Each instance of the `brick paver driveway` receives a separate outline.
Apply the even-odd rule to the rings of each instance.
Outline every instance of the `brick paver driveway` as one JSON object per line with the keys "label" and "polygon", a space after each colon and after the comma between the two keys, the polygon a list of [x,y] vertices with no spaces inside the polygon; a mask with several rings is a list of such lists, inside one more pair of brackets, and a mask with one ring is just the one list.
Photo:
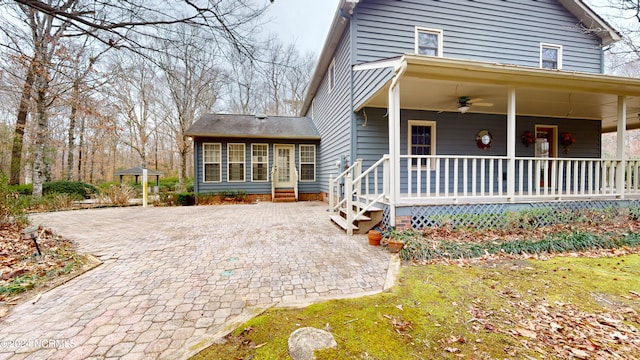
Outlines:
{"label": "brick paver driveway", "polygon": [[104,261],[102,265],[42,295],[36,303],[26,302],[14,308],[0,323],[0,359],[55,359],[115,358],[124,359],[161,358],[173,359],[186,357],[209,344],[214,337],[259,309],[276,304],[284,305],[311,302],[327,298],[350,297],[382,290],[389,263],[388,253],[368,245],[364,235],[348,237],[329,222],[325,204],[320,202],[294,203],[262,203],[250,205],[162,208],[115,208],[40,214],[32,216],[33,224],[42,224],[77,242],[80,252],[94,254]]}

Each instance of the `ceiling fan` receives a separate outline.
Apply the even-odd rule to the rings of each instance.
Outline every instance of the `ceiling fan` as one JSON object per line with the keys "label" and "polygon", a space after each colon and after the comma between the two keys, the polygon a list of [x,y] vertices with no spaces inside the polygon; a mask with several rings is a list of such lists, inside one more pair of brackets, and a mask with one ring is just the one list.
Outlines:
{"label": "ceiling fan", "polygon": [[473,106],[487,107],[491,107],[495,104],[488,102],[481,102],[484,100],[480,98],[471,98],[467,96],[461,96],[459,97],[458,98],[458,102],[457,107],[458,111],[462,113],[466,113],[470,108],[473,104]]}

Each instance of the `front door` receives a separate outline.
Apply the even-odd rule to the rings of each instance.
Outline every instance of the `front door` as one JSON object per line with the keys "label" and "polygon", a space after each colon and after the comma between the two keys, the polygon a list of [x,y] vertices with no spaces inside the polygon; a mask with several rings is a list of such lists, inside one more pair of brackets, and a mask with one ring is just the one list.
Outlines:
{"label": "front door", "polygon": [[[536,141],[535,157],[552,158],[557,157],[557,126],[553,125],[535,125]],[[546,161],[546,164],[541,162],[540,177],[540,186],[544,188],[550,187],[552,183],[552,163]],[[544,175],[546,169],[547,174],[546,181]]]}
{"label": "front door", "polygon": [[292,170],[295,160],[295,145],[275,145],[274,147],[276,167],[276,172],[273,180],[276,188],[293,188],[295,180]]}

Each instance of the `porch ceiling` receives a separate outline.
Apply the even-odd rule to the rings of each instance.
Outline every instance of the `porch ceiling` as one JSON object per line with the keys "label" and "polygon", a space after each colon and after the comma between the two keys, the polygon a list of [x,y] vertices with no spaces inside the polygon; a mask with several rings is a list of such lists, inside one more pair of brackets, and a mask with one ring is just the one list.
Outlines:
{"label": "porch ceiling", "polygon": [[[602,120],[602,128],[604,132],[616,131],[618,94],[627,97],[627,129],[640,129],[640,80],[635,79],[562,71],[553,71],[468,61],[404,55],[403,59],[407,62],[407,69],[400,81],[400,106],[404,109],[410,109],[440,111],[457,111],[457,99],[461,96],[477,99],[476,103],[489,103],[494,105],[486,106],[472,105],[468,113],[507,114],[507,89],[513,86],[516,90],[516,110],[518,115],[565,118]],[[389,83],[363,105],[372,107],[387,107]]]}

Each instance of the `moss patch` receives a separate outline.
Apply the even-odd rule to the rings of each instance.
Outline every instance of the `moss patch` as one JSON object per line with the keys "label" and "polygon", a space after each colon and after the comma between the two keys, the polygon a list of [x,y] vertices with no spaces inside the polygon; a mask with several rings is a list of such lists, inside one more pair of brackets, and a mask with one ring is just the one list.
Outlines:
{"label": "moss patch", "polygon": [[[639,355],[640,301],[640,255],[628,255],[608,258],[583,258],[559,257],[546,261],[524,260],[520,259],[483,261],[473,265],[430,265],[405,267],[393,292],[364,298],[324,302],[299,310],[272,309],[246,323],[224,338],[224,344],[212,345],[193,359],[282,359],[287,358],[287,339],[294,330],[306,326],[329,329],[335,336],[339,348],[316,353],[318,359],[456,359],[460,357],[480,359],[541,357],[562,358],[588,356],[605,356],[613,352],[627,359]],[[599,324],[597,331],[582,327],[578,322]],[[622,334],[627,340],[616,339],[614,333]]]}

